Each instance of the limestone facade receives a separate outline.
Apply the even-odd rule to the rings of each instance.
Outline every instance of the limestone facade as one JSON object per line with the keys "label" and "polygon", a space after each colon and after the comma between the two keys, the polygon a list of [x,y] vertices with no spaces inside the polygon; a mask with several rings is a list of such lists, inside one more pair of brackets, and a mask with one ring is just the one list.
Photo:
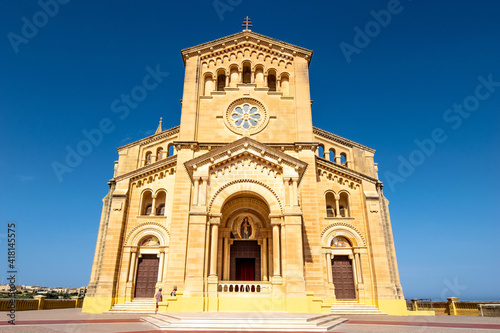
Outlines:
{"label": "limestone facade", "polygon": [[104,312],[113,305],[128,302],[137,297],[152,297],[159,286],[168,295],[174,286],[178,287],[177,297],[169,297],[160,311],[256,311],[327,312],[332,303],[347,298],[378,306],[383,312],[398,314],[404,312],[405,305],[399,278],[387,201],[382,192],[383,185],[378,178],[373,149],[312,126],[308,68],[312,55],[312,51],[246,30],[217,40],[182,50],[185,74],[180,126],[166,130],[159,127],[154,135],[118,148],[118,159],[103,206],[94,259],[84,310],[88,312]]}

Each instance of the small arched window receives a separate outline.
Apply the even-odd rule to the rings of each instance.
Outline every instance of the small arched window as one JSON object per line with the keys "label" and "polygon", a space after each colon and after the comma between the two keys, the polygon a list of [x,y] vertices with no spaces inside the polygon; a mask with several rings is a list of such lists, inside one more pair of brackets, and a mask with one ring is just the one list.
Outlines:
{"label": "small arched window", "polygon": [[160,204],[157,209],[156,215],[160,216],[164,216],[165,214],[165,206],[164,204]]}
{"label": "small arched window", "polygon": [[275,92],[276,90],[276,76],[273,74],[269,74],[268,77],[268,85],[269,91]]}
{"label": "small arched window", "polygon": [[334,149],[330,149],[329,152],[329,159],[331,162],[335,162],[335,151]]}
{"label": "small arched window", "polygon": [[324,146],[323,144],[319,144],[318,149],[318,156],[322,158],[326,157],[324,155]]}
{"label": "small arched window", "polygon": [[174,146],[175,145],[171,144],[169,145],[168,146],[168,157],[173,156],[175,153]]}
{"label": "small arched window", "polygon": [[161,216],[165,216],[165,210],[166,196],[166,192],[162,190],[158,192],[157,191],[155,202],[156,207],[155,208],[155,215]]}
{"label": "small arched window", "polygon": [[226,83],[226,75],[224,74],[219,74],[217,78],[217,91],[224,91],[224,90]]}
{"label": "small arched window", "polygon": [[163,157],[163,147],[162,149],[161,147],[157,149],[157,155],[156,160],[158,161],[162,159]]}
{"label": "small arched window", "polygon": [[335,208],[335,195],[331,192],[329,192],[325,194],[326,208],[327,217],[335,217],[336,215]]}
{"label": "small arched window", "polygon": [[204,95],[208,97],[213,90],[213,81],[212,74],[207,74],[205,75],[204,84]]}
{"label": "small arched window", "polygon": [[147,165],[151,164],[152,160],[152,154],[151,152],[147,152],[145,156],[145,165]]}
{"label": "small arched window", "polygon": [[140,215],[150,215],[152,211],[152,192],[148,190],[144,192],[143,191],[141,202],[141,208]]}
{"label": "small arched window", "polygon": [[349,195],[345,192],[341,192],[339,196],[339,215],[342,217],[348,217],[350,216],[349,205]]}
{"label": "small arched window", "polygon": [[281,91],[282,91],[284,96],[288,96],[289,94],[289,79],[288,75],[282,75],[281,80]]}
{"label": "small arched window", "polygon": [[341,153],[340,155],[341,159],[341,164],[344,165],[345,165],[347,161],[347,157],[345,153]]}
{"label": "small arched window", "polygon": [[249,63],[245,63],[243,67],[243,83],[251,83],[251,70],[250,65]]}

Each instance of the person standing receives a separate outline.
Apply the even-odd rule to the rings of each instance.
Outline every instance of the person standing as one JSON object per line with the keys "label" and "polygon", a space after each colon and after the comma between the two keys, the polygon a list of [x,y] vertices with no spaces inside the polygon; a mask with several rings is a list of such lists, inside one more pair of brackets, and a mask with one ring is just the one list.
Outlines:
{"label": "person standing", "polygon": [[156,316],[159,306],[159,302],[162,302],[162,292],[161,294],[162,289],[161,286],[155,296],[156,302],[155,314]]}
{"label": "person standing", "polygon": [[174,286],[172,292],[171,291],[171,296],[176,296],[177,288],[177,286]]}

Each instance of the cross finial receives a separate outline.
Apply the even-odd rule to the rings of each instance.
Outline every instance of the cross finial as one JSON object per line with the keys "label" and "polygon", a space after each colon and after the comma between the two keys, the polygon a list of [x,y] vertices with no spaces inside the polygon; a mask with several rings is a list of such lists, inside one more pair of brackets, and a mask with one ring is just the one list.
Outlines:
{"label": "cross finial", "polygon": [[250,18],[247,16],[244,20],[242,26],[242,27],[246,28],[243,30],[252,31],[248,28],[253,26],[252,25]]}

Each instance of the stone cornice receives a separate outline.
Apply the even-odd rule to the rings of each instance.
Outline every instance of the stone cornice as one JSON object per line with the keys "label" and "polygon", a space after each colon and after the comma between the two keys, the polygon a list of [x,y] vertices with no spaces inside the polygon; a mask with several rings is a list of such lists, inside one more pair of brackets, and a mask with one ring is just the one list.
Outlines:
{"label": "stone cornice", "polygon": [[357,171],[348,168],[338,164],[316,156],[316,166],[318,170],[318,175],[321,175],[320,170],[321,170],[335,174],[356,183],[356,184],[360,185],[362,180],[368,181],[368,182],[377,184],[381,182],[378,179],[365,175]]}
{"label": "stone cornice", "polygon": [[181,126],[177,126],[163,131],[157,134],[152,135],[142,139],[138,140],[117,148],[118,152],[119,151],[123,149],[131,147],[139,144],[139,145],[143,146],[153,142],[168,138],[168,137],[173,136],[179,133],[180,127]]}
{"label": "stone cornice", "polygon": [[[268,166],[280,174],[283,170],[283,166],[287,166],[296,170],[300,180],[307,167],[307,163],[250,138],[246,137],[220,147],[186,162],[184,164],[192,180],[194,170],[196,170],[208,164],[210,168],[215,168],[229,162],[245,157],[250,158],[260,164]],[[195,149],[195,143],[189,143],[191,149]]]}
{"label": "stone cornice", "polygon": [[313,52],[307,49],[269,37],[250,31],[243,31],[195,46],[181,50],[181,54],[185,65],[186,59],[193,56],[217,56],[239,46],[248,46],[252,44],[263,51],[290,60],[297,56],[303,57],[310,63]]}
{"label": "stone cornice", "polygon": [[129,178],[132,180],[139,178],[146,177],[157,172],[171,168],[175,169],[177,162],[177,154],[153,163],[142,167],[130,172],[116,177],[111,179],[118,182]]}
{"label": "stone cornice", "polygon": [[375,149],[365,146],[353,141],[347,139],[332,133],[326,131],[316,127],[313,127],[313,134],[315,134],[324,137],[324,138],[341,144],[350,148],[355,147],[359,148],[372,153],[375,153]]}

